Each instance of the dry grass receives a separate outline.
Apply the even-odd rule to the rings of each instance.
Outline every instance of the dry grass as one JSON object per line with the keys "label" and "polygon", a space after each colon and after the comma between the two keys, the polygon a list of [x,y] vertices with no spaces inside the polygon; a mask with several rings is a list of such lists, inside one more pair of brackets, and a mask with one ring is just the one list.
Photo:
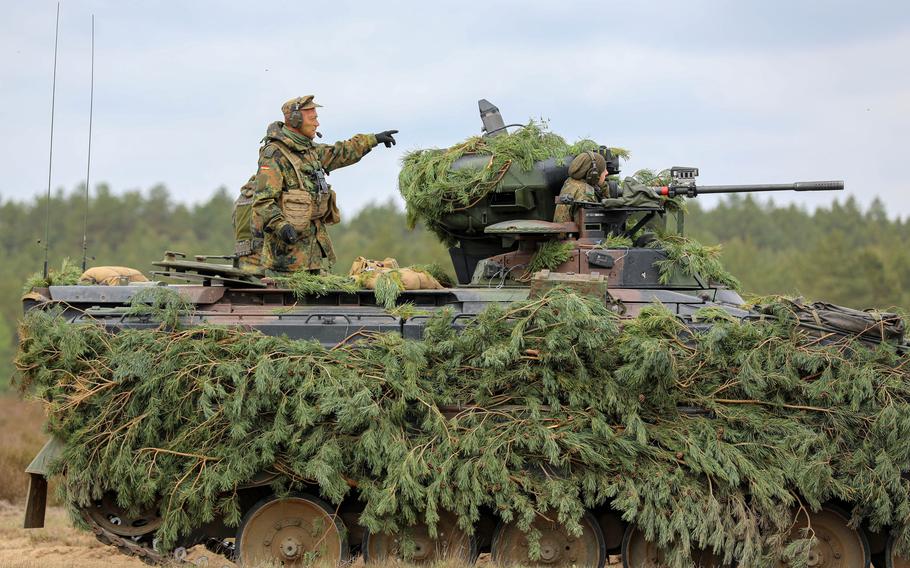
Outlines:
{"label": "dry grass", "polygon": [[46,441],[48,436],[43,432],[44,414],[41,403],[32,401],[23,401],[11,393],[4,393],[0,398],[0,501],[8,501],[12,503],[24,502],[28,486],[28,477],[24,470]]}
{"label": "dry grass", "polygon": [[98,542],[92,534],[73,528],[65,512],[59,507],[48,508],[46,519],[46,529],[22,529],[23,507],[0,501],[0,568],[41,568],[50,567],[73,568],[128,568],[144,566],[141,561],[120,555],[113,549]]}

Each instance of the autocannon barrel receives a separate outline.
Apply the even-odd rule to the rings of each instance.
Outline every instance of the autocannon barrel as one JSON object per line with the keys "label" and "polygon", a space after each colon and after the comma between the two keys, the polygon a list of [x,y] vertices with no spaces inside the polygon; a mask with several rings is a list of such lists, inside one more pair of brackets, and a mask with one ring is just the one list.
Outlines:
{"label": "autocannon barrel", "polygon": [[830,181],[805,181],[786,184],[761,184],[739,185],[715,185],[701,186],[691,182],[677,183],[672,183],[668,186],[657,188],[661,195],[672,197],[678,196],[695,197],[700,194],[718,194],[787,191],[835,191],[844,189],[844,182],[840,179]]}
{"label": "autocannon barrel", "polygon": [[708,194],[709,193],[733,193],[756,192],[785,191],[832,191],[845,189],[843,180],[835,180],[833,181],[812,181],[798,182],[787,184],[764,184],[742,185],[719,185],[697,186],[698,193]]}

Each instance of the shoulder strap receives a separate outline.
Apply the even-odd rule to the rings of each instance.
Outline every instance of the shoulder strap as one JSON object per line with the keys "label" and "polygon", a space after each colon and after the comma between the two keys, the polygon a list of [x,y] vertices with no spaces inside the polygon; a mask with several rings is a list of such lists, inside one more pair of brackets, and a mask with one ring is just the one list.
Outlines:
{"label": "shoulder strap", "polygon": [[303,185],[304,181],[303,181],[307,174],[304,173],[305,169],[304,163],[299,156],[284,144],[282,142],[273,139],[269,143],[269,145],[275,147],[291,164],[296,174],[297,174],[299,183]]}

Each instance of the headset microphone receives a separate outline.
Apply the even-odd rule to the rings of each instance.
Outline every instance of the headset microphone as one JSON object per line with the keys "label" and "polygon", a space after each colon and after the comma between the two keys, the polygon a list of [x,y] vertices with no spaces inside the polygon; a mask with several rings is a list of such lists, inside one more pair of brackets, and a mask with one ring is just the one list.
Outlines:
{"label": "headset microphone", "polygon": [[322,138],[323,136],[320,132],[316,131],[315,133],[318,138]]}

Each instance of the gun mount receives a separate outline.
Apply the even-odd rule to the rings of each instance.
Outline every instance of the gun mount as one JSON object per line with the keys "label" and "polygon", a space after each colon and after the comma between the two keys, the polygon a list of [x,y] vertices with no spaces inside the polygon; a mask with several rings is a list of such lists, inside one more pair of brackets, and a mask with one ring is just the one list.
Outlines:
{"label": "gun mount", "polygon": [[671,184],[657,188],[661,196],[672,198],[678,196],[693,198],[701,194],[723,194],[761,192],[792,191],[800,192],[809,191],[835,191],[845,189],[843,180],[821,181],[806,181],[787,184],[716,185],[706,186],[696,186],[695,179],[699,174],[698,168],[677,166],[670,169]]}
{"label": "gun mount", "polygon": [[[478,283],[494,271],[487,260],[511,253],[531,253],[544,241],[560,240],[571,241],[582,247],[593,247],[610,235],[647,240],[647,235],[639,235],[646,227],[664,223],[666,213],[679,203],[672,198],[693,198],[703,194],[715,194],[790,191],[831,191],[844,189],[844,181],[804,181],[788,184],[720,185],[703,186],[695,183],[700,170],[694,167],[672,167],[666,184],[646,187],[634,178],[618,179],[620,161],[605,145],[598,150],[606,159],[609,177],[603,190],[609,197],[601,202],[559,199],[560,190],[568,177],[568,165],[574,156],[557,157],[536,162],[528,171],[514,166],[505,171],[492,191],[469,206],[453,211],[441,220],[442,227],[457,244],[449,249],[459,284]],[[485,99],[478,102],[485,136],[509,136],[507,128],[520,125],[505,125],[498,108]],[[482,168],[489,164],[489,155],[465,155],[453,163],[452,171]],[[575,210],[574,224],[551,224],[557,204],[571,204]],[[681,232],[684,223],[680,212],[676,228]],[[638,193],[637,199],[625,199],[626,192]]]}

